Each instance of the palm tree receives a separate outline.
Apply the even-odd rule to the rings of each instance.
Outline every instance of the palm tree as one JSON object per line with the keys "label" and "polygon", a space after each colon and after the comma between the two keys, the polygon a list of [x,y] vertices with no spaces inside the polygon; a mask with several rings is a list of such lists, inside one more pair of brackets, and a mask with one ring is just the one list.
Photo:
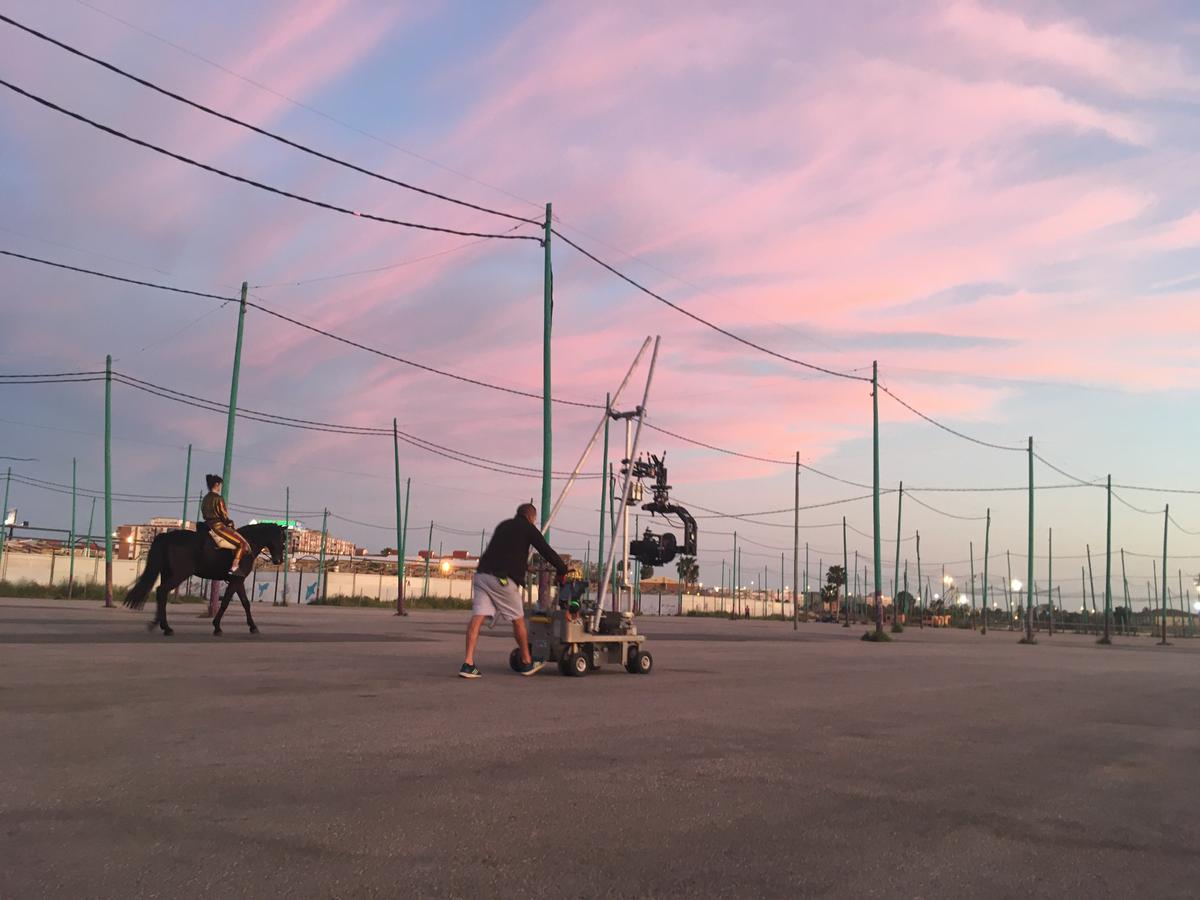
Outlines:
{"label": "palm tree", "polygon": [[681,582],[688,586],[692,585],[698,580],[699,572],[699,568],[696,558],[692,556],[683,555],[678,558],[676,565],[678,575]]}

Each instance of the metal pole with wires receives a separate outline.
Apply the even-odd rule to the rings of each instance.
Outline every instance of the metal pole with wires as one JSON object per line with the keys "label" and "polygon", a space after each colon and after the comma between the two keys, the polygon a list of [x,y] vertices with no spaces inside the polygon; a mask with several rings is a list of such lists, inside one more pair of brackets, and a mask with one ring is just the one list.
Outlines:
{"label": "metal pole with wires", "polygon": [[874,634],[867,639],[877,641],[885,641],[890,639],[883,630],[881,537],[879,421],[878,414],[878,363],[872,362],[872,383],[873,448],[873,526],[875,625]]}
{"label": "metal pole with wires", "polygon": [[[552,225],[552,205],[548,202],[545,207],[544,233],[542,242],[543,250],[543,430],[541,499],[540,505],[542,534],[548,541],[550,536],[548,527],[552,498],[552,362],[551,345],[553,310],[553,274],[551,245]],[[538,571],[538,605],[549,610],[549,571],[543,564]]]}
{"label": "metal pole with wires", "polygon": [[1052,538],[1053,532],[1049,528],[1048,553],[1048,588],[1047,592],[1048,604],[1048,634],[1052,636],[1054,627],[1054,610],[1053,587],[1052,577],[1053,571],[1053,543]]}
{"label": "metal pole with wires", "polygon": [[1034,506],[1034,463],[1033,439],[1031,435],[1028,439],[1028,507],[1027,551],[1027,568],[1025,630],[1024,636],[1019,642],[1026,644],[1036,644],[1036,639],[1033,633],[1034,553],[1034,525],[1035,521]]}
{"label": "metal pole with wires", "polygon": [[111,411],[112,355],[106,355],[105,384],[104,468],[105,576],[104,604],[107,609],[113,607],[113,589],[112,500]]}
{"label": "metal pole with wires", "polygon": [[288,606],[288,577],[291,528],[290,521],[290,486],[285,486],[285,507],[283,553],[282,559],[283,577],[283,586],[281,606]]}
{"label": "metal pole with wires", "polygon": [[1169,502],[1164,508],[1163,545],[1162,563],[1163,571],[1161,600],[1162,620],[1160,646],[1169,646],[1167,639],[1167,618],[1168,612],[1167,607],[1168,577],[1167,573],[1168,557],[1168,531],[1170,518],[1169,513]]}
{"label": "metal pole with wires", "polygon": [[77,502],[76,496],[77,490],[77,460],[73,456],[72,461],[71,520],[69,542],[69,569],[67,595],[69,600],[73,595],[74,581],[74,569],[76,546],[75,538]]}
{"label": "metal pole with wires", "polygon": [[[917,531],[915,542],[916,546],[917,576],[917,589],[920,594],[922,591],[922,572],[920,548],[920,538],[919,531]],[[928,603],[928,591],[925,589],[919,607],[919,626],[922,631],[924,626],[925,613]]]}
{"label": "metal pole with wires", "polygon": [[843,536],[843,581],[845,596],[845,618],[843,626],[848,628],[850,624],[851,607],[850,585],[848,565],[847,526],[846,517],[843,516],[842,528]]}
{"label": "metal pole with wires", "polygon": [[985,537],[982,580],[982,627],[981,634],[986,635],[989,614],[987,598],[989,563],[990,537],[990,507],[986,510],[985,523]]}
{"label": "metal pole with wires", "polygon": [[901,540],[903,489],[902,480],[899,484],[897,515],[897,531],[895,569],[893,583],[892,613],[893,617],[892,632],[899,633],[904,630],[900,618],[900,609],[898,601],[899,591],[896,589],[899,583],[901,548]]}
{"label": "metal pole with wires", "polygon": [[794,488],[794,517],[793,550],[793,591],[792,595],[793,617],[793,629],[798,631],[799,613],[799,606],[797,600],[798,595],[802,596],[804,594],[800,591],[798,554],[799,546],[799,488],[800,466],[800,453],[796,450],[795,459]]}
{"label": "metal pole with wires", "polygon": [[1103,630],[1103,634],[1097,643],[1106,644],[1111,644],[1112,595],[1112,480],[1111,474],[1107,476],[1106,491],[1106,554],[1105,577],[1105,604]]}
{"label": "metal pole with wires", "polygon": [[[244,332],[244,324],[247,306],[248,283],[244,281],[241,286],[238,321],[231,378],[222,474],[222,493],[227,505],[232,502],[231,477],[241,360]],[[207,617],[211,618],[216,616],[220,582],[214,580],[210,593]]]}
{"label": "metal pole with wires", "polygon": [[7,524],[9,493],[11,478],[11,465],[6,470],[3,505],[0,508],[0,577],[2,577],[5,548],[7,537]]}

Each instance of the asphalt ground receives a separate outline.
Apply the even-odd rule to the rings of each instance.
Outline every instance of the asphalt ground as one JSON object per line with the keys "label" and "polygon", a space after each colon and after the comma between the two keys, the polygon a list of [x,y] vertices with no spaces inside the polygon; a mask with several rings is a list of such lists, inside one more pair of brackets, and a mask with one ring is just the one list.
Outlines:
{"label": "asphalt ground", "polygon": [[195,605],[171,606],[175,637],[146,633],[148,615],[76,601],[0,600],[0,897],[854,897],[1196,897],[1200,892],[1200,639],[1160,648],[1149,638],[1125,639],[1106,649],[1081,636],[1043,636],[1036,647],[1018,646],[1016,633],[910,629],[889,645],[864,644],[860,627],[698,619],[643,619],[656,670],[640,677],[613,666],[577,680],[548,669],[528,679],[508,671],[509,634],[485,634],[477,660],[486,676],[474,683],[458,678],[465,613],[417,612],[404,619],[376,610],[255,606],[261,634],[249,635],[235,607],[217,639]]}

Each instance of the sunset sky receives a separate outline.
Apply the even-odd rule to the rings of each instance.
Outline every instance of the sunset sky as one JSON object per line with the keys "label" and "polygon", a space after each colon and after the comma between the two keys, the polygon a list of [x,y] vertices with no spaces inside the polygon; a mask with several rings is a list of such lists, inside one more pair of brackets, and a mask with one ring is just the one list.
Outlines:
{"label": "sunset sky", "polygon": [[[1114,511],[1114,546],[1130,550],[1129,589],[1139,599],[1162,547],[1162,504],[1171,503],[1171,586],[1200,572],[1200,389],[1200,9],[1192,2],[389,3],[357,2],[161,4],[145,0],[11,1],[0,12],[188,97],[369,169],[484,206],[538,219],[549,200],[562,233],[685,309],[782,354],[863,376],[877,359],[881,383],[927,415],[987,443],[1024,445],[1080,478],[1182,490],[1173,494],[1122,489]],[[235,183],[121,141],[0,88],[0,248],[149,281],[231,296],[245,279],[256,302],[362,343],[441,369],[538,394],[541,390],[542,250],[533,240],[482,241],[351,218]],[[647,335],[663,336],[648,422],[711,444],[767,458],[792,458],[852,482],[871,482],[870,384],[821,375],[744,347],[641,294],[562,243],[555,244],[554,396],[603,403]],[[102,369],[107,352],[122,373],[222,403],[228,398],[237,306],[123,285],[0,257],[0,374]],[[240,404],[294,418],[391,427],[476,455],[537,468],[541,463],[541,401],[477,388],[362,353],[251,310],[247,315]],[[320,161],[173,102],[0,22],[0,78],[124,132],[250,179],[367,213],[470,231],[505,231],[518,224],[399,189]],[[902,549],[915,582],[915,530],[926,569],[968,579],[969,542],[982,569],[984,510],[991,506],[993,575],[1007,548],[1024,576],[1025,494],[974,490],[1025,485],[1025,453],[986,448],[941,431],[881,395],[882,485],[969,489],[913,495],[957,520],[905,499]],[[391,439],[314,433],[243,421],[237,427],[232,502],[258,508],[283,507],[285,484],[306,525],[319,527],[322,506],[337,514],[331,530],[375,550],[395,543]],[[102,487],[103,385],[0,386],[0,450],[24,476],[67,483],[75,455],[82,487]],[[180,495],[187,443],[195,444],[190,493],[221,467],[225,418],[114,386],[114,489],[148,495]],[[478,535],[540,491],[538,480],[483,471],[402,445],[401,476],[413,478],[409,553],[423,547],[431,518],[436,548],[478,550]],[[740,514],[792,506],[792,467],[711,452],[647,430],[642,447],[666,453],[676,497],[687,505]],[[1054,528],[1054,580],[1076,604],[1087,545],[1103,587],[1104,492],[1080,487],[1038,492],[1037,554]],[[770,588],[791,579],[791,513],[747,520],[700,518],[701,581],[716,583],[736,530],[745,543],[745,584],[766,564]],[[871,503],[862,499],[801,513],[813,571],[841,549],[841,516],[850,521],[849,554],[870,552]],[[578,556],[597,543],[599,486],[593,478],[572,493],[551,542]],[[553,468],[570,470],[596,421],[595,410],[556,406]],[[66,528],[69,497],[15,484],[8,504],[33,524]],[[864,490],[805,472],[800,483],[802,506],[863,496]],[[896,496],[883,497],[885,590],[896,554]],[[116,523],[179,513],[174,505],[119,503]],[[1071,482],[1038,462],[1038,484]]]}

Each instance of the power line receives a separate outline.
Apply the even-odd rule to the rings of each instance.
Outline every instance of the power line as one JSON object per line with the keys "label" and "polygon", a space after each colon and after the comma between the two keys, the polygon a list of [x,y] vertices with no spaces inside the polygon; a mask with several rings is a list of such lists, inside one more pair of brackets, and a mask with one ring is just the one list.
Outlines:
{"label": "power line", "polygon": [[1000,450],[1013,451],[1023,451],[1027,448],[1014,446],[997,444],[971,436],[950,427],[921,412],[900,398],[885,386],[881,384],[877,387],[891,397],[902,406],[925,421],[950,434],[978,445]]}
{"label": "power line", "polygon": [[478,211],[520,222],[541,226],[538,221],[465,201],[407,183],[322,152],[194,101],[148,80],[132,74],[112,64],[27,26],[0,13],[0,20],[9,24],[29,34],[158,93],[210,115],[249,130],[307,154],[404,189]]}
{"label": "power line", "polygon": [[966,516],[950,513],[935,507],[925,502],[914,496],[912,491],[905,491],[905,495],[919,505],[933,512],[948,518],[965,521],[984,521],[987,516]]}
{"label": "power line", "polygon": [[495,239],[541,241],[540,237],[503,233],[491,233],[468,231],[395,219],[371,213],[357,211],[295,193],[209,165],[132,136],[54,103],[0,78],[0,85],[45,107],[111,135],[136,145],[219,176],[316,207],[363,219],[414,229],[472,237]]}
{"label": "power line", "polygon": [[320,109],[298,100],[271,87],[237,72],[198,53],[101,8],[85,0],[75,0],[78,4],[145,36],[270,94],[296,107],[307,111],[343,128],[423,162],[533,207],[541,205],[408,149],[342,120]]}
{"label": "power line", "polygon": [[860,381],[871,381],[867,378],[827,368],[795,358],[771,349],[745,338],[702,317],[671,301],[641,284],[612,265],[601,259],[570,239],[552,227],[551,232],[584,256],[646,295],[684,315],[696,322],[717,332],[737,342],[775,358],[810,370],[845,379]]}
{"label": "power line", "polygon": [[[338,342],[392,361],[447,378],[505,393],[541,400],[540,393],[499,385],[440,369],[399,356],[341,336],[278,312],[258,302],[247,300],[247,306],[293,325]],[[0,248],[0,255],[118,282],[222,302],[240,302],[240,298],[183,288],[126,277],[20,253]],[[552,402],[581,408],[604,409],[603,404],[585,402],[552,397]]]}

